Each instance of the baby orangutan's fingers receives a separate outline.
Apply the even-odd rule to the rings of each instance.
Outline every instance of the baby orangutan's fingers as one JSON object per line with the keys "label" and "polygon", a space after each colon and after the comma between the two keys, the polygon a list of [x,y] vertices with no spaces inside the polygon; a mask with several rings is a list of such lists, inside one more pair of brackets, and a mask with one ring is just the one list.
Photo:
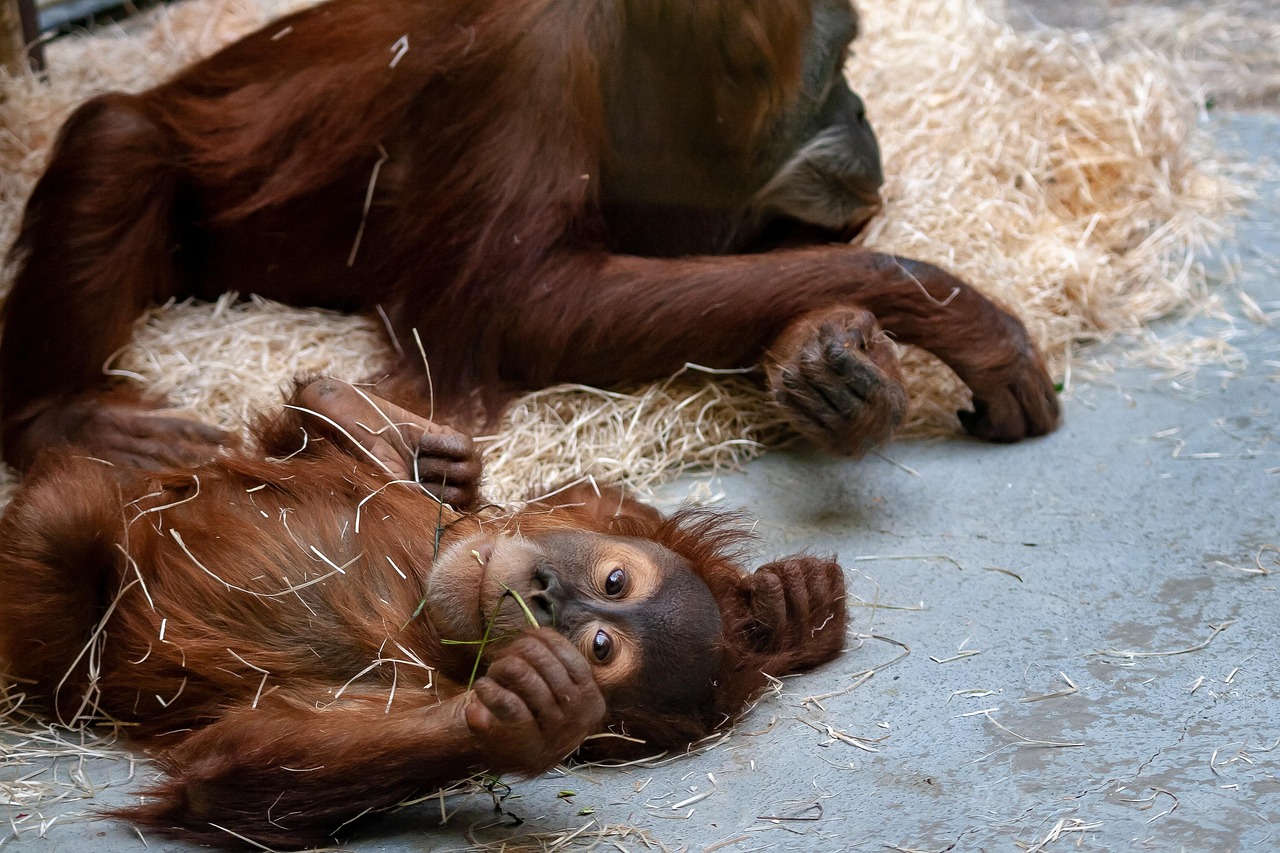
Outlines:
{"label": "baby orangutan's fingers", "polygon": [[479,749],[492,771],[535,775],[545,771],[576,750],[587,736],[600,729],[606,706],[585,659],[565,637],[546,627],[525,633],[497,653],[485,676],[474,683],[474,696],[465,710],[467,725],[479,741]]}
{"label": "baby orangutan's fingers", "polygon": [[418,455],[428,456],[444,460],[451,460],[465,462],[476,458],[476,451],[471,437],[448,426],[430,421],[424,421],[425,429],[418,443]]}
{"label": "baby orangutan's fingers", "polygon": [[831,658],[843,647],[846,618],[844,573],[834,561],[803,555],[795,555],[764,566],[750,577],[752,611],[755,621],[753,639],[762,652],[785,654],[792,658],[791,665],[800,668],[814,666]]}
{"label": "baby orangutan's fingers", "polygon": [[422,435],[411,475],[436,497],[457,508],[465,510],[474,508],[479,501],[479,486],[482,469],[481,458],[470,437],[441,425],[430,423],[431,431]]}

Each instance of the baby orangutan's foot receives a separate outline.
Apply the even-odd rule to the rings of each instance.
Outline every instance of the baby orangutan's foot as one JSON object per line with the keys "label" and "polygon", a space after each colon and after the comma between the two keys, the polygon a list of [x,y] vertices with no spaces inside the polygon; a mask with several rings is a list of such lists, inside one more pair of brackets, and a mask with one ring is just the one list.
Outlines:
{"label": "baby orangutan's foot", "polygon": [[775,341],[768,353],[765,365],[771,397],[787,414],[794,428],[803,436],[833,454],[857,457],[888,441],[906,413],[908,401],[896,352],[871,313],[858,307],[839,307],[811,312],[792,322]]}
{"label": "baby orangutan's foot", "polygon": [[418,482],[433,495],[458,509],[471,510],[478,504],[482,462],[470,437],[445,425],[436,423],[375,395],[339,380],[321,379],[310,383],[298,394],[298,407],[326,418],[360,446],[392,479]]}

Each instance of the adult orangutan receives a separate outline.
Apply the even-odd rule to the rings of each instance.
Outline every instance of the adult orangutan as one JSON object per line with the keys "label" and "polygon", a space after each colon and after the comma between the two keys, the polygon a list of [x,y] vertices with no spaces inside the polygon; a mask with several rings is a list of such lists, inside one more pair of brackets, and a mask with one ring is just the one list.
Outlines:
{"label": "adult orangutan", "polygon": [[210,427],[160,415],[134,390],[105,388],[101,366],[128,339],[132,321],[151,302],[237,290],[297,304],[384,313],[406,359],[388,369],[394,394],[425,401],[429,388],[413,335],[419,331],[433,378],[434,411],[463,429],[491,421],[513,393],[562,381],[602,384],[661,377],[690,362],[723,369],[766,361],[771,396],[801,432],[832,452],[855,455],[888,438],[907,405],[894,352],[885,335],[928,349],[948,364],[973,391],[973,410],[961,417],[971,434],[1008,442],[1054,429],[1059,410],[1052,382],[1021,323],[966,284],[928,264],[826,243],[874,213],[882,177],[876,140],[841,71],[858,22],[847,0],[333,0],[274,22],[148,92],[94,97],[69,118],[26,209],[14,255],[17,271],[0,341],[0,411],[5,459],[25,469],[45,446],[73,441],[100,458],[147,466],[205,459],[225,436]]}
{"label": "adult orangutan", "polygon": [[474,511],[480,465],[468,438],[349,385],[320,379],[302,387],[284,413],[258,423],[261,453],[234,452],[200,466],[151,475],[71,453],[43,455],[0,522],[0,668],[67,724],[105,716],[128,724],[123,731],[155,756],[168,775],[125,817],[202,842],[305,846],[324,842],[359,817],[480,772],[538,775],[584,746],[596,757],[685,746],[734,720],[770,674],[779,676],[829,661],[844,647],[844,575],[832,560],[793,555],[746,574],[738,566],[742,535],[713,513],[686,510],[667,517],[615,490],[572,489],[513,513],[457,511],[439,496]]}

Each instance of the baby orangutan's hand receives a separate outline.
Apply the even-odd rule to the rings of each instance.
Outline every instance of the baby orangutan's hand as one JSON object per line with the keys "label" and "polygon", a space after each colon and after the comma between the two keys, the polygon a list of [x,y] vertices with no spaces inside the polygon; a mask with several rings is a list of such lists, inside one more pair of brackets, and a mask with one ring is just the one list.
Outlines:
{"label": "baby orangutan's hand", "polygon": [[511,772],[532,777],[546,771],[577,750],[588,736],[600,730],[607,707],[586,659],[566,638],[550,628],[540,628],[524,634],[497,653],[485,676],[477,680],[465,713],[467,725],[476,738],[488,770],[499,773]]}
{"label": "baby orangutan's hand", "polygon": [[765,565],[748,577],[754,623],[751,636],[761,652],[785,656],[792,669],[812,667],[831,659],[844,647],[846,622],[845,583],[842,568],[832,560],[796,555]]}

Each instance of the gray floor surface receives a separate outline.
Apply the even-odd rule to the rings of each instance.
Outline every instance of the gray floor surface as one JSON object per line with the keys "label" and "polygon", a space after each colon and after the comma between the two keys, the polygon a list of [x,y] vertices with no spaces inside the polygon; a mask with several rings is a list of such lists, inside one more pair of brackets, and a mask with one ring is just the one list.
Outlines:
{"label": "gray floor surface", "polygon": [[[573,771],[515,785],[497,810],[487,794],[447,799],[445,827],[435,800],[369,826],[352,850],[451,850],[543,833],[548,847],[581,828],[573,846],[639,850],[650,844],[697,850],[1161,850],[1280,850],[1280,551],[1280,493],[1280,281],[1280,182],[1260,182],[1258,199],[1234,241],[1244,273],[1231,288],[1251,295],[1275,325],[1239,320],[1236,344],[1249,363],[1229,379],[1208,367],[1192,383],[1133,368],[1071,389],[1063,429],[1046,439],[1004,448],[961,439],[893,445],[884,458],[842,463],[801,451],[777,452],[713,483],[728,506],[743,506],[758,518],[764,556],[804,549],[837,553],[849,572],[856,639],[842,659],[816,673],[788,680],[761,702],[737,733],[713,748],[657,766]],[[65,814],[40,840],[28,827],[14,843],[50,851],[191,850],[113,822],[84,819],[85,813],[129,798],[149,771],[113,761],[58,767],[60,775],[82,773],[104,789],[96,799],[67,802],[45,815]],[[1255,160],[1280,153],[1280,116],[1256,113],[1215,117],[1214,133]],[[666,492],[673,499],[695,483],[685,480]],[[31,771],[5,768],[4,782]]]}

